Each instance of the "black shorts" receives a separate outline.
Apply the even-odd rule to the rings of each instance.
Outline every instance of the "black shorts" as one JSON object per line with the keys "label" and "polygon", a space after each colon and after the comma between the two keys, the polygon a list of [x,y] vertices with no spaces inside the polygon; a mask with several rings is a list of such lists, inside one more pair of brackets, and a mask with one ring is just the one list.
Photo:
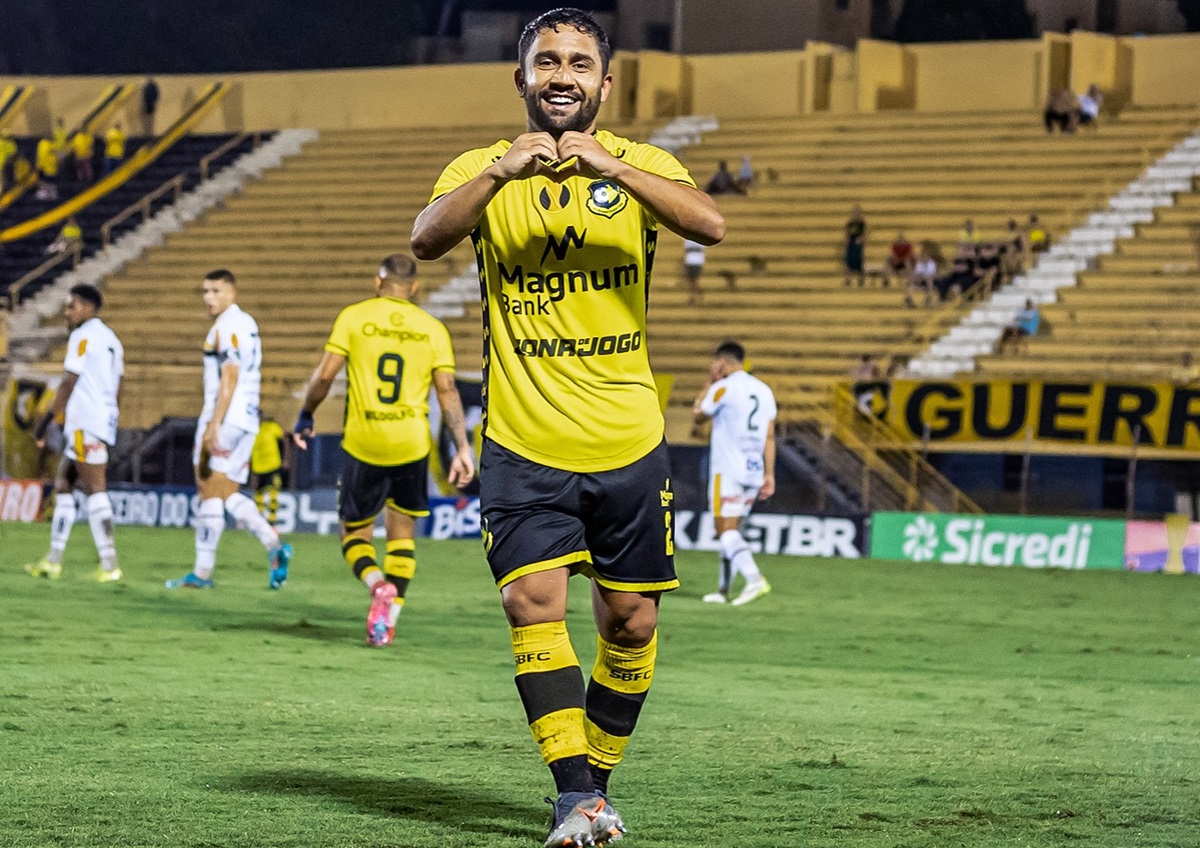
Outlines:
{"label": "black shorts", "polygon": [[382,467],[366,463],[343,452],[343,466],[338,485],[338,517],[351,527],[372,523],[380,512],[386,507],[405,514],[418,517],[428,515],[428,456],[404,465]]}
{"label": "black shorts", "polygon": [[637,592],[668,591],[680,586],[674,567],[674,509],[668,450],[665,442],[634,463],[611,471],[587,473],[566,471],[541,465],[488,440],[484,444],[480,459],[481,511],[485,551],[497,585],[501,587],[522,576],[565,566],[587,575],[606,588]]}

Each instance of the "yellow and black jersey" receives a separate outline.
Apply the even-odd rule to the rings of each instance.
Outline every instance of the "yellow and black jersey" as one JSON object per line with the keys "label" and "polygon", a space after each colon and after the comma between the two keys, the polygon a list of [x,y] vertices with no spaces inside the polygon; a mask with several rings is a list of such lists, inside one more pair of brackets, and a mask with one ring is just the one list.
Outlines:
{"label": "yellow and black jersey", "polygon": [[[592,472],[621,468],[649,453],[663,438],[663,420],[649,363],[645,337],[649,282],[657,238],[657,222],[625,189],[611,181],[575,175],[558,179],[540,175],[507,183],[490,202],[472,235],[480,272],[484,306],[484,434],[502,446],[540,464],[569,471]],[[595,139],[614,156],[642,170],[694,187],[694,181],[679,161],[665,151],[599,131]],[[504,155],[512,143],[503,141],[462,154],[446,168],[433,190],[433,201],[468,182]]]}
{"label": "yellow and black jersey", "polygon": [[454,371],[455,365],[449,332],[440,321],[405,299],[376,297],[347,306],[336,319],[324,350],[346,357],[347,395],[343,447],[352,457],[375,466],[394,466],[409,463],[426,456],[431,449],[428,397],[435,370]]}

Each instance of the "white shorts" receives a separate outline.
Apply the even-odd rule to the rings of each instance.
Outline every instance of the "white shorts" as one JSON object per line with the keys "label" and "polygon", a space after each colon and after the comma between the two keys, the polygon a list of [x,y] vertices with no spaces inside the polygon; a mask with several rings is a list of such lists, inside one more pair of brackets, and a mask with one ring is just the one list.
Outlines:
{"label": "white shorts", "polygon": [[70,461],[91,465],[106,465],[109,459],[108,445],[97,437],[81,429],[64,431],[64,445],[63,456]]}
{"label": "white shorts", "polygon": [[710,505],[714,518],[741,518],[749,514],[757,498],[760,487],[744,485],[736,481],[731,475],[712,474],[709,484],[709,493]]}
{"label": "white shorts", "polygon": [[[248,481],[250,461],[253,445],[257,434],[249,432],[233,425],[225,424],[220,427],[218,441],[223,455],[206,456],[208,470],[223,474],[235,483],[244,484]],[[201,464],[201,444],[208,422],[201,420],[198,424],[194,441],[193,456],[193,463],[198,469]]]}

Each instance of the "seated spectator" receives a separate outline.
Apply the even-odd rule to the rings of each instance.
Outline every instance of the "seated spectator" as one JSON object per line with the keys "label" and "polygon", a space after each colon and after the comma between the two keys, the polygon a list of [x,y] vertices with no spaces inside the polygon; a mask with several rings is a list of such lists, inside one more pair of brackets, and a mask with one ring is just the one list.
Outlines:
{"label": "seated spectator", "polygon": [[952,262],[949,272],[935,280],[935,285],[942,300],[956,300],[971,289],[977,283],[979,278],[972,257],[961,252]]}
{"label": "seated spectator", "polygon": [[905,237],[904,231],[900,231],[891,245],[888,256],[885,261],[883,279],[885,287],[890,285],[892,275],[898,275],[904,278],[908,278],[912,272],[914,261],[914,246]]}
{"label": "seated spectator", "polygon": [[856,203],[852,208],[851,215],[844,225],[845,238],[844,249],[844,285],[849,286],[852,278],[857,275],[859,287],[865,283],[864,259],[868,230],[861,207]]}
{"label": "seated spectator", "polygon": [[906,306],[915,307],[912,295],[913,291],[924,291],[924,305],[928,306],[932,304],[934,297],[937,292],[936,283],[938,266],[936,261],[928,250],[924,247],[913,266],[909,279],[904,301]]}
{"label": "seated spectator", "polygon": [[1000,244],[1002,278],[1006,281],[1025,272],[1028,252],[1028,247],[1026,235],[1015,219],[1009,219],[1005,233],[1005,240]]}
{"label": "seated spectator", "polygon": [[975,268],[985,292],[989,293],[1002,282],[1001,270],[1002,262],[998,245],[991,242],[985,242],[980,245],[975,264]]}
{"label": "seated spectator", "polygon": [[1036,214],[1031,214],[1025,229],[1025,237],[1028,248],[1032,253],[1040,253],[1049,249],[1051,241],[1049,232]]}
{"label": "seated spectator", "polygon": [[998,352],[1002,354],[1009,350],[1014,350],[1020,341],[1037,334],[1041,320],[1040,312],[1032,299],[1026,298],[1025,307],[1017,313],[1012,324],[1004,328],[998,344]]}
{"label": "seated spectator", "polygon": [[737,187],[741,193],[746,194],[754,181],[755,175],[751,163],[751,157],[747,155],[742,157],[742,160],[737,177]]}
{"label": "seated spectator", "polygon": [[12,182],[12,167],[19,151],[16,142],[8,131],[0,129],[0,193],[3,193]]}
{"label": "seated spectator", "polygon": [[980,232],[976,227],[973,219],[969,218],[963,222],[963,225],[958,234],[957,242],[960,253],[965,248],[969,248],[973,254],[977,252],[978,248],[982,241],[982,236]]}
{"label": "seated spectator", "polygon": [[51,254],[63,253],[74,249],[82,244],[82,232],[74,216],[71,216],[63,226],[55,239],[46,249],[46,253]]}
{"label": "seated spectator", "polygon": [[710,179],[705,189],[706,193],[710,195],[733,194],[741,194],[745,192],[740,189],[734,176],[728,169],[727,162],[723,160],[718,163],[718,170]]}
{"label": "seated spectator", "polygon": [[105,154],[103,166],[103,175],[107,176],[119,167],[125,156],[126,136],[122,129],[121,125],[118,121],[105,133]]}
{"label": "seated spectator", "polygon": [[1083,126],[1094,125],[1098,118],[1103,100],[1103,96],[1096,85],[1092,83],[1084,94],[1078,96],[1078,124]]}
{"label": "seated spectator", "polygon": [[852,370],[851,375],[854,381],[851,387],[851,392],[861,413],[868,415],[872,414],[872,402],[875,397],[883,388],[882,372],[870,354],[863,354],[860,363]]}
{"label": "seated spectator", "polygon": [[1056,125],[1062,134],[1074,132],[1077,122],[1077,108],[1075,99],[1071,92],[1065,88],[1052,90],[1047,100],[1044,113],[1044,122],[1047,134],[1052,134]]}

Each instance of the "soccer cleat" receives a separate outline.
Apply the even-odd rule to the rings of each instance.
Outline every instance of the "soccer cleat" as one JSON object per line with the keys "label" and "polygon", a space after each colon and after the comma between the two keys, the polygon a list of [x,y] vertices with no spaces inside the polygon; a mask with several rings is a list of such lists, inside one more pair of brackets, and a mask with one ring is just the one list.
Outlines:
{"label": "soccer cleat", "polygon": [[193,572],[190,572],[183,577],[166,581],[164,585],[169,589],[189,588],[194,589],[214,588],[214,581],[210,578],[201,578]]}
{"label": "soccer cleat", "polygon": [[119,567],[114,567],[113,569],[107,570],[101,567],[96,569],[93,576],[96,581],[101,583],[114,582],[120,582],[123,578],[123,573]]}
{"label": "soccer cleat", "polygon": [[367,618],[367,645],[375,647],[383,647],[392,643],[394,635],[394,627],[391,623],[391,606],[397,595],[397,588],[386,580],[376,584],[372,591],[372,599]]}
{"label": "soccer cleat", "polygon": [[727,594],[719,591],[707,594],[702,597],[702,602],[713,604],[725,604],[728,600]]}
{"label": "soccer cleat", "polygon": [[292,555],[292,548],[290,544],[283,543],[269,553],[270,560],[269,589],[280,589],[288,577],[288,569]]}
{"label": "soccer cleat", "polygon": [[619,815],[603,795],[597,793],[569,792],[559,794],[557,801],[546,800],[554,806],[554,814],[550,832],[544,844],[544,848],[589,848],[593,846],[601,846],[620,840],[626,831]]}
{"label": "soccer cleat", "polygon": [[771,587],[765,579],[746,584],[741,593],[732,601],[732,606],[739,606],[747,604],[754,600],[767,594],[771,591]]}
{"label": "soccer cleat", "polygon": [[35,577],[45,578],[53,580],[61,579],[62,573],[62,564],[49,561],[45,556],[41,560],[36,563],[31,563],[24,566],[26,572]]}

